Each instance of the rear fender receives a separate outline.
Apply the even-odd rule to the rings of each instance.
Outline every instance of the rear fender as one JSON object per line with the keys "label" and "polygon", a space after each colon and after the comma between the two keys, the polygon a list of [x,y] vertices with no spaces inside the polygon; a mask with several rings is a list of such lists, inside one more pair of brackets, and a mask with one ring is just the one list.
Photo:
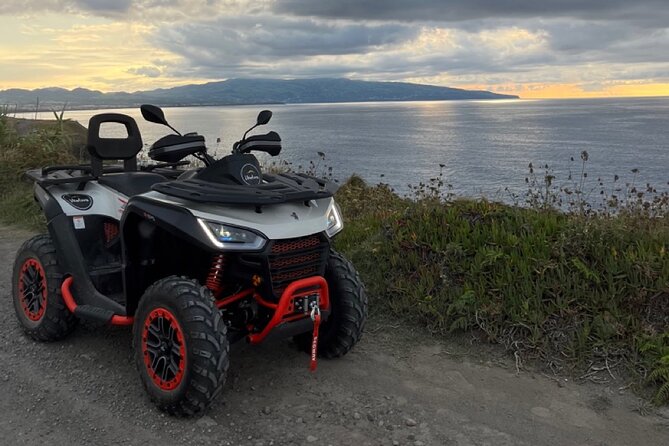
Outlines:
{"label": "rear fender", "polygon": [[37,202],[41,208],[46,218],[47,223],[60,214],[63,214],[63,210],[58,201],[54,198],[52,194],[38,184],[35,184],[34,189],[34,197]]}

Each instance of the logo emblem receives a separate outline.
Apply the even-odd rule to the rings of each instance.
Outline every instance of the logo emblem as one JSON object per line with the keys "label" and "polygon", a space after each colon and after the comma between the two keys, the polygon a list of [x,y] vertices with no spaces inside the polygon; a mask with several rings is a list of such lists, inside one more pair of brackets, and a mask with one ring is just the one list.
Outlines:
{"label": "logo emblem", "polygon": [[93,205],[93,199],[91,196],[83,194],[62,194],[62,199],[66,201],[70,205],[79,210],[86,210],[90,209]]}
{"label": "logo emblem", "polygon": [[251,164],[245,164],[242,168],[240,172],[241,177],[244,182],[249,185],[255,185],[260,184],[261,180],[261,176],[259,170],[255,165]]}

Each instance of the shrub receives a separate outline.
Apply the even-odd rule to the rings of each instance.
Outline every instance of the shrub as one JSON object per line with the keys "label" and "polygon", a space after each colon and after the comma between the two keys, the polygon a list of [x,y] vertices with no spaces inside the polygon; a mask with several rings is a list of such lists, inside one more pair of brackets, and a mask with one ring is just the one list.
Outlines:
{"label": "shrub", "polygon": [[32,185],[24,179],[25,170],[56,164],[71,164],[77,160],[71,153],[72,142],[69,134],[63,130],[62,122],[55,120],[54,125],[42,126],[23,136],[19,136],[10,124],[6,115],[0,113],[0,220],[6,223],[17,223],[36,228],[43,225],[43,220],[32,198]]}

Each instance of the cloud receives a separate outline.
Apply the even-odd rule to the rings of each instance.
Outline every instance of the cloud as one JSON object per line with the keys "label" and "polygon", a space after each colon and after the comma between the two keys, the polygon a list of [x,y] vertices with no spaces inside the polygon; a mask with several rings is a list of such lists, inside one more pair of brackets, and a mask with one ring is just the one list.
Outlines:
{"label": "cloud", "polygon": [[[411,24],[392,22],[373,22],[331,21],[309,18],[302,19],[272,16],[226,18],[205,23],[196,23],[160,29],[154,35],[154,42],[162,48],[183,57],[183,62],[165,69],[172,75],[216,79],[234,77],[303,77],[326,76],[381,80],[430,79],[441,84],[452,85],[491,82],[575,82],[611,80],[619,76],[633,77],[636,72],[667,73],[665,55],[669,50],[669,35],[664,29],[640,33],[636,25],[595,23],[583,20],[558,19],[541,21],[519,20],[515,26],[490,26],[482,29],[453,27],[440,23]],[[631,69],[642,66],[643,70]]]}
{"label": "cloud", "polygon": [[44,1],[28,0],[23,1],[15,0],[5,0],[0,3],[0,15],[26,14],[38,11],[45,12],[58,10],[64,6],[62,0],[42,0]]}
{"label": "cloud", "polygon": [[577,1],[573,0],[522,1],[506,0],[493,1],[471,0],[440,1],[434,0],[399,1],[347,0],[334,1],[276,0],[270,7],[273,14],[264,9],[257,15],[223,15],[211,20],[174,23],[156,29],[151,43],[182,58],[182,63],[165,68],[170,75],[216,79],[234,77],[290,77],[339,76],[378,80],[439,79],[441,83],[456,84],[514,77],[523,81],[580,81],[589,77],[614,79],[617,73],[630,73],[636,70],[608,71],[601,67],[626,64],[637,64],[659,73],[667,71],[665,54],[669,53],[669,34],[664,21],[663,27],[656,26],[665,8],[655,14],[651,8],[663,5],[664,1],[644,0],[633,2],[618,0]]}
{"label": "cloud", "polygon": [[102,89],[123,89],[239,77],[344,77],[375,80],[408,80],[457,86],[482,85],[495,89],[515,88],[521,84],[539,88],[541,83],[579,84],[588,89],[606,88],[612,83],[669,82],[669,9],[663,0],[323,0],[6,0],[0,2],[0,21],[6,24],[24,20],[0,49],[0,62],[6,67],[0,81],[7,83],[22,78],[20,72],[34,73],[32,82],[64,83],[60,80],[76,72]]}
{"label": "cloud", "polygon": [[545,53],[545,42],[541,34],[534,34],[515,29],[504,29],[477,35],[451,30],[426,28],[414,39],[368,53],[330,54],[306,56],[227,59],[215,57],[194,59],[186,55],[184,62],[166,69],[174,77],[185,76],[212,79],[234,77],[277,77],[288,78],[311,77],[346,77],[371,80],[405,80],[410,78],[443,76],[437,84],[457,84],[460,76],[469,76],[465,82],[479,81],[484,77],[489,77],[496,73],[519,73],[527,70],[527,65],[540,65],[549,62],[553,55]]}
{"label": "cloud", "polygon": [[162,73],[161,69],[155,66],[143,66],[136,68],[131,68],[127,70],[128,73],[135,74],[142,76],[153,78],[159,77]]}
{"label": "cloud", "polygon": [[669,61],[666,56],[669,52],[669,28],[660,29],[658,28],[646,29],[631,23],[614,23],[565,20],[547,21],[542,27],[550,36],[550,44],[548,50],[566,64],[603,63],[665,63]]}
{"label": "cloud", "polygon": [[278,15],[306,16],[335,19],[419,22],[439,22],[450,23],[470,21],[537,18],[572,18],[599,21],[637,21],[662,27],[666,26],[669,10],[665,0],[428,0],[236,0],[5,0],[0,3],[0,14],[31,14],[49,12],[59,12],[73,14],[111,15],[138,18],[158,17],[174,20],[203,19],[229,15],[268,13]]}
{"label": "cloud", "polygon": [[49,12],[53,13],[109,17],[117,19],[141,21],[166,21],[171,22],[204,19],[226,15],[243,13],[257,13],[266,9],[273,0],[102,0],[3,0],[0,4],[0,15],[37,15]]}
{"label": "cloud", "polygon": [[[272,67],[293,64],[297,66],[306,65],[325,57],[365,54],[382,50],[387,47],[400,45],[420,33],[417,28],[396,24],[371,25],[350,23],[333,23],[309,19],[299,19],[260,15],[252,16],[228,17],[206,22],[190,23],[159,28],[154,34],[152,40],[158,46],[183,57],[185,66],[176,69],[190,75],[195,73],[216,78],[249,75],[254,71],[256,76],[270,74]],[[282,75],[278,69],[274,74]]]}
{"label": "cloud", "polygon": [[123,14],[130,10],[133,0],[115,0],[111,1],[107,0],[25,0],[21,1],[13,0],[4,0],[0,5],[0,15],[20,15],[50,12],[73,13],[89,13],[103,16]]}
{"label": "cloud", "polygon": [[111,1],[107,0],[74,0],[74,6],[79,7],[84,10],[93,12],[108,13],[110,12],[115,13],[128,11],[132,3],[132,0],[115,0]]}
{"label": "cloud", "polygon": [[511,18],[515,19],[532,18],[551,18],[566,17],[593,20],[641,20],[667,24],[659,20],[668,16],[666,0],[476,0],[348,0],[326,1],[300,0],[276,0],[273,6],[274,11],[281,14],[362,20],[427,21],[456,22],[474,20]]}
{"label": "cloud", "polygon": [[[85,87],[109,91],[146,89],[185,83],[193,79],[175,79],[167,76],[149,77],[153,74],[149,68],[153,66],[162,71],[163,67],[153,62],[159,59],[163,65],[175,64],[181,60],[172,54],[149,45],[146,38],[153,28],[147,26],[120,22],[98,23],[72,26],[66,29],[39,26],[52,21],[40,20],[27,30],[27,36],[18,32],[17,37],[24,37],[28,42],[17,40],[12,47],[0,47],[0,89],[21,85],[29,88],[55,86],[70,88]],[[40,37],[39,44],[32,44],[34,37]]]}

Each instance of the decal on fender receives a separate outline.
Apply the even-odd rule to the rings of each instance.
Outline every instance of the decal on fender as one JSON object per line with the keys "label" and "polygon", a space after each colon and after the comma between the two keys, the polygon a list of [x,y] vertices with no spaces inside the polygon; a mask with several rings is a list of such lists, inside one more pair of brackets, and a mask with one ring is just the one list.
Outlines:
{"label": "decal on fender", "polygon": [[93,205],[93,199],[91,196],[83,194],[64,194],[60,197],[70,205],[75,208],[79,210],[86,210],[90,209]]}

